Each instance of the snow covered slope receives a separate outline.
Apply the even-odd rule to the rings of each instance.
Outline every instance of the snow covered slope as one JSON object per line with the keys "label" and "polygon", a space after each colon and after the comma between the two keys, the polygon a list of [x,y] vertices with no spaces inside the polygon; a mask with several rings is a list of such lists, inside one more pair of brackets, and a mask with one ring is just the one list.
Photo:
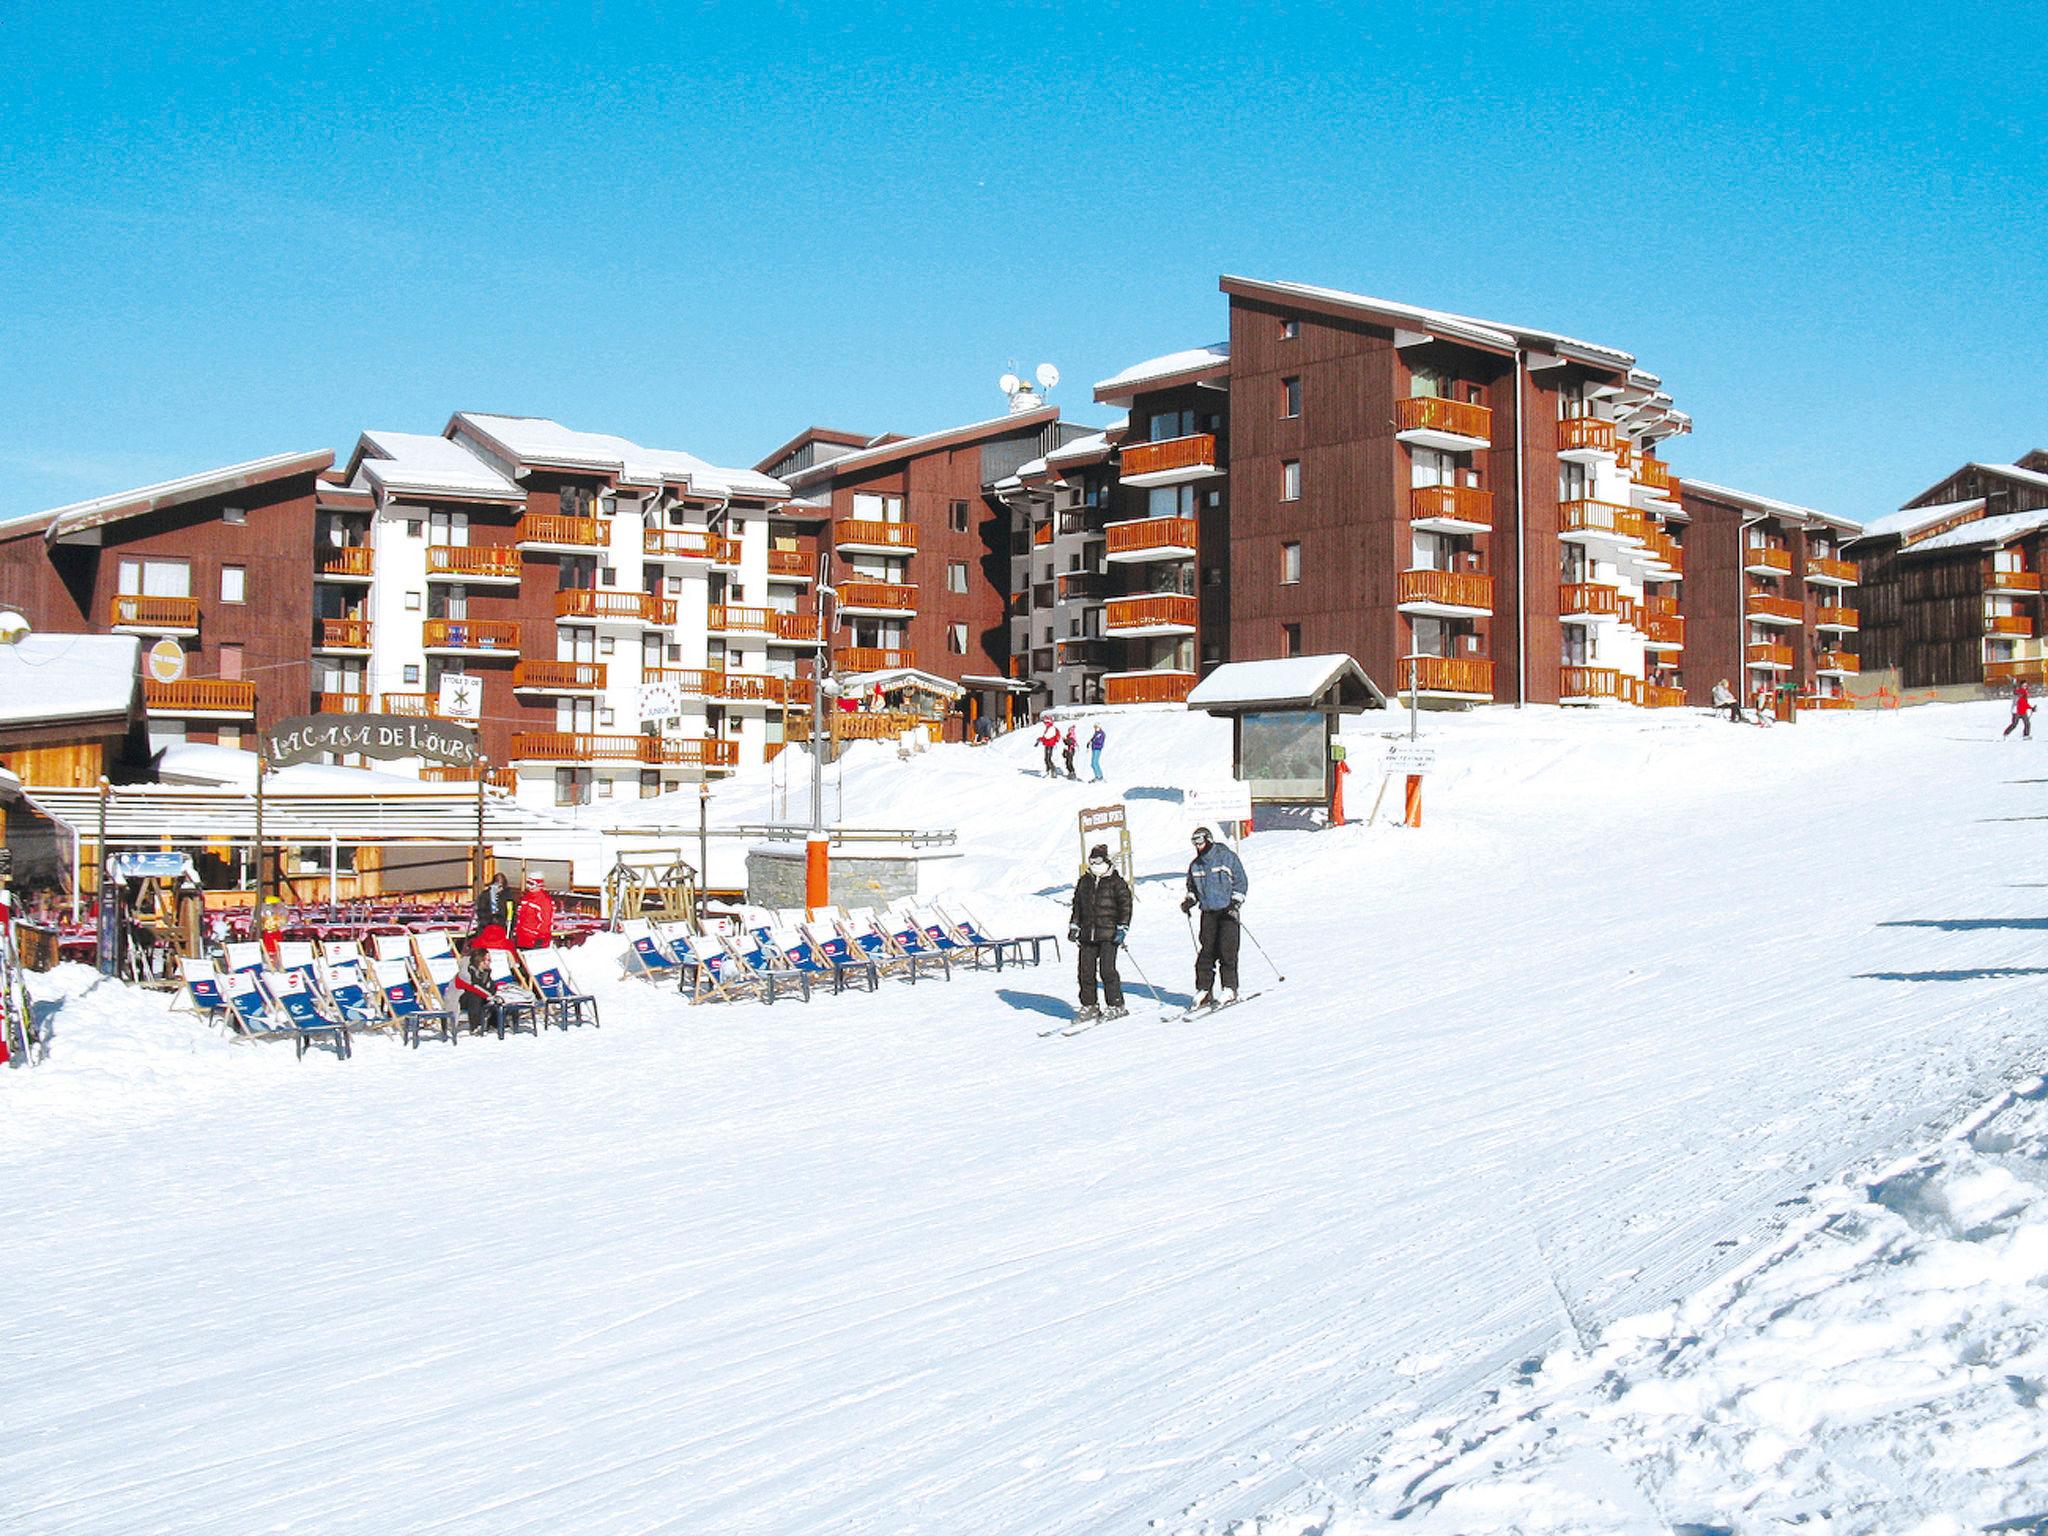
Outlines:
{"label": "snow covered slope", "polygon": [[[972,975],[802,1006],[695,1008],[609,973],[616,940],[577,952],[578,977],[604,996],[603,1031],[408,1051],[373,1040],[348,1064],[224,1042],[148,1000],[68,971],[47,980],[57,1046],[48,1066],[0,1078],[8,1348],[0,1353],[0,1515],[28,1530],[906,1532],[1373,1530],[1404,1508],[1446,1530],[1653,1530],[1731,1518],[1738,1481],[1772,1480],[1775,1515],[1874,1499],[1879,1516],[1812,1528],[1894,1530],[1961,1508],[2048,1507],[2048,1472],[1982,1465],[1923,1495],[1912,1437],[1844,1432],[1867,1476],[1816,1472],[1787,1412],[1768,1437],[1731,1422],[1722,1448],[1680,1448],[1697,1408],[1669,1383],[1618,1423],[1599,1394],[1609,1366],[1647,1384],[1700,1318],[1728,1318],[1708,1392],[1740,1377],[1741,1331],[1769,1315],[1727,1304],[1732,1274],[1789,1275],[1833,1237],[1803,1236],[1834,1181],[1919,1150],[2038,1068],[2039,882],[2026,874],[2041,779],[1993,706],[1952,706],[1753,730],[1684,713],[1501,712],[1428,722],[1441,756],[1422,827],[1261,834],[1247,843],[1251,927],[1290,981],[1244,1009],[1178,1027],[1139,1016],[1074,1039],[1037,1037],[1073,998],[1066,967]],[[1226,773],[1227,728],[1197,716],[1110,712],[1109,786],[1038,780],[1029,743],[851,756],[843,774],[847,821],[957,826],[963,853],[940,873],[1004,926],[1063,928],[1077,808],[1124,798],[1142,878],[1133,956],[1171,1002],[1189,993],[1188,933],[1174,902],[1188,823],[1177,794]],[[715,814],[739,822],[774,814],[783,763],[721,793]],[[1353,723],[1353,803],[1370,804],[1378,714]],[[1549,1458],[1527,1415],[1538,1408],[1564,1427]],[[1458,1448],[1488,1434],[1505,1466]],[[1247,985],[1270,975],[1247,945]]]}

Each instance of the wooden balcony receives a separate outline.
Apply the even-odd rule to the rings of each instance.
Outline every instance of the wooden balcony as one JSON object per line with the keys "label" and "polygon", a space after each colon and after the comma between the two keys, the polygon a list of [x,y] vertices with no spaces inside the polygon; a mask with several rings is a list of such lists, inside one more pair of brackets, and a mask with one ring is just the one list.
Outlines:
{"label": "wooden balcony", "polygon": [[1105,559],[1111,563],[1142,563],[1161,560],[1192,559],[1197,551],[1198,525],[1194,518],[1161,517],[1111,523],[1104,529]]}
{"label": "wooden balcony", "polygon": [[315,621],[315,649],[328,650],[367,651],[371,646],[371,621],[364,619],[341,618],[323,618]]}
{"label": "wooden balcony", "polygon": [[890,553],[914,553],[918,543],[917,528],[913,523],[847,518],[834,523],[834,545],[836,549],[863,552]]}
{"label": "wooden balcony", "polygon": [[2036,571],[1994,570],[1986,571],[1985,585],[1986,591],[2014,594],[2039,594],[2043,589],[2042,574]]}
{"label": "wooden balcony", "polygon": [[1409,503],[1411,525],[1424,531],[1455,533],[1475,533],[1490,530],[1492,518],[1492,493],[1474,486],[1440,484],[1412,487]]}
{"label": "wooden balcony", "polygon": [[1654,526],[1646,526],[1644,536],[1645,552],[1652,567],[1645,580],[1668,580],[1682,577],[1684,569],[1683,547],[1668,533]]}
{"label": "wooden balcony", "polygon": [[1800,601],[1766,593],[1751,591],[1746,598],[1745,613],[1750,620],[1763,623],[1796,624],[1803,620],[1803,610]]}
{"label": "wooden balcony", "polygon": [[314,700],[316,712],[325,713],[355,714],[373,712],[376,704],[375,697],[371,694],[322,691],[316,694]]}
{"label": "wooden balcony", "polygon": [[1166,440],[1124,444],[1119,451],[1119,480],[1126,486],[1147,487],[1185,483],[1218,474],[1216,440],[1212,434],[1199,433]]}
{"label": "wooden balcony", "polygon": [[423,626],[423,647],[428,650],[515,652],[519,649],[519,625],[515,620],[427,619]]}
{"label": "wooden balcony", "polygon": [[1773,642],[1753,642],[1746,646],[1746,662],[1752,668],[1772,670],[1790,670],[1794,663],[1794,653],[1792,645]]}
{"label": "wooden balcony", "polygon": [[370,580],[373,575],[373,550],[368,546],[351,546],[329,549],[319,565],[320,577],[356,580]]}
{"label": "wooden balcony", "polygon": [[775,675],[725,672],[710,674],[707,680],[707,695],[728,703],[754,703],[768,705],[810,705],[813,693],[811,680],[801,678],[787,678]]}
{"label": "wooden balcony", "polygon": [[1800,701],[1800,707],[1812,710],[1838,710],[1853,709],[1855,705],[1853,700],[1844,694],[1815,694],[1803,697]]}
{"label": "wooden balcony", "polygon": [[1675,651],[1684,649],[1686,621],[1682,617],[1646,614],[1641,619],[1646,648],[1653,651]]}
{"label": "wooden balcony", "polygon": [[1794,567],[1790,549],[1778,544],[1753,545],[1744,550],[1744,562],[1746,571],[1750,574],[1788,576]]}
{"label": "wooden balcony", "polygon": [[1491,576],[1481,572],[1422,569],[1401,570],[1397,575],[1397,604],[1402,612],[1449,617],[1475,617],[1488,615],[1492,612],[1493,585]]}
{"label": "wooden balcony", "polygon": [[199,601],[195,598],[125,595],[112,597],[109,612],[109,626],[118,631],[136,631],[164,635],[197,635],[200,619]]}
{"label": "wooden balcony", "polygon": [[470,546],[430,545],[426,551],[426,575],[428,579],[448,579],[464,581],[515,582],[521,578],[522,560],[518,549],[507,546]]}
{"label": "wooden balcony", "polygon": [[777,611],[774,616],[772,638],[773,643],[791,645],[815,645],[819,640],[819,620],[815,612],[791,612]]}
{"label": "wooden balcony", "polygon": [[1580,582],[1562,584],[1559,590],[1560,618],[1606,619],[1619,617],[1620,595],[1617,588],[1606,584]]}
{"label": "wooden balcony", "polygon": [[2048,685],[2048,655],[2024,658],[2013,658],[1985,661],[1984,666],[1984,682],[1992,684],[2007,684],[2022,680],[2038,686]]}
{"label": "wooden balcony", "polygon": [[1556,448],[1560,456],[1614,455],[1617,451],[1617,434],[1614,422],[1591,417],[1570,417],[1557,422]]}
{"label": "wooden balcony", "polygon": [[517,774],[515,768],[505,767],[485,770],[479,766],[464,767],[451,765],[425,764],[419,770],[421,782],[441,784],[461,783],[475,784],[481,776],[486,784],[509,793],[517,790]]}
{"label": "wooden balcony", "polygon": [[643,552],[649,558],[684,560],[702,560],[721,565],[739,565],[742,555],[741,541],[708,530],[650,527],[643,533]]}
{"label": "wooden balcony", "polygon": [[641,761],[654,766],[708,769],[735,767],[738,763],[739,747],[737,742],[719,739],[676,739],[658,738],[641,738],[643,750]]}
{"label": "wooden balcony", "polygon": [[439,709],[438,696],[419,691],[386,692],[382,697],[382,707],[384,713],[413,718],[446,718]]}
{"label": "wooden balcony", "polygon": [[608,546],[608,528],[600,519],[556,514],[526,513],[519,518],[515,531],[515,543],[522,547],[537,547],[599,552]]}
{"label": "wooden balcony", "polygon": [[1143,671],[1134,673],[1108,674],[1101,679],[1103,704],[1107,705],[1183,703],[1196,680],[1193,673],[1173,671]]}
{"label": "wooden balcony", "polygon": [[908,731],[918,730],[937,723],[919,715],[900,711],[841,712],[829,722],[830,734],[840,740],[874,740],[895,741]]}
{"label": "wooden balcony", "polygon": [[1059,573],[1056,582],[1058,600],[1062,602],[1092,603],[1102,601],[1111,595],[1110,584],[1112,579],[1107,573],[1084,570]]}
{"label": "wooden balcony", "polygon": [[1837,650],[1822,650],[1817,655],[1816,672],[1846,675],[1856,675],[1860,670],[1860,659],[1856,654]]}
{"label": "wooden balcony", "polygon": [[1171,593],[1113,599],[1105,605],[1104,632],[1119,635],[1143,635],[1193,632],[1197,628],[1198,604],[1196,598]]}
{"label": "wooden balcony", "polygon": [[[1860,567],[1857,562],[1825,557],[1810,557],[1807,564],[1806,576],[1808,581],[1823,585],[1852,586],[1860,584]],[[2032,585],[2015,588],[2013,590],[2038,591],[2040,587],[2039,576],[2033,573],[2017,573],[2034,576]]]}
{"label": "wooden balcony", "polygon": [[641,677],[643,684],[673,684],[687,697],[715,697],[723,673],[717,669],[704,668],[656,667],[643,667]]}
{"label": "wooden balcony", "polygon": [[814,557],[802,550],[771,549],[767,553],[767,569],[770,578],[811,580],[814,568]]}
{"label": "wooden balcony", "polygon": [[1453,695],[1478,700],[1491,699],[1493,690],[1491,661],[1483,658],[1420,655],[1401,658],[1402,675],[1407,686],[1418,686],[1423,694]]}
{"label": "wooden balcony", "polygon": [[1618,504],[1591,499],[1577,499],[1561,503],[1559,510],[1560,538],[1640,543],[1645,541],[1649,526],[1648,521],[1639,510]]}
{"label": "wooden balcony", "polygon": [[1985,619],[1985,633],[1992,636],[2030,638],[2034,635],[2034,621],[2028,616],[2009,614],[1986,614]]}
{"label": "wooden balcony", "polygon": [[707,609],[707,628],[713,633],[726,633],[770,635],[775,632],[776,611],[765,607],[744,605],[712,604]]}
{"label": "wooden balcony", "polygon": [[557,591],[553,609],[557,620],[577,620],[662,626],[675,624],[676,604],[649,593],[624,589],[577,588]]}
{"label": "wooden balcony", "polygon": [[1685,690],[1681,687],[1650,682],[1645,682],[1643,689],[1642,705],[1653,708],[1682,707],[1686,702]]}
{"label": "wooden balcony", "polygon": [[731,766],[737,762],[737,743],[702,739],[671,739],[638,735],[580,732],[520,732],[512,737],[512,754],[518,761],[605,764],[629,763],[687,767]]}
{"label": "wooden balcony", "polygon": [[1637,486],[1668,499],[1674,498],[1676,494],[1676,484],[1667,464],[1646,452],[1635,458],[1631,468],[1632,477]]}
{"label": "wooden balcony", "polygon": [[911,584],[900,584],[862,579],[843,579],[837,584],[838,606],[841,613],[887,614],[909,616],[916,612],[918,587]]}
{"label": "wooden balcony", "polygon": [[1592,702],[1604,700],[1625,701],[1628,681],[1617,669],[1591,666],[1565,665],[1560,668],[1559,691],[1560,702]]}
{"label": "wooden balcony", "polygon": [[1821,605],[1817,608],[1816,627],[1850,630],[1859,628],[1859,611],[1854,608],[1835,605]]}
{"label": "wooden balcony", "polygon": [[833,654],[833,665],[836,670],[860,673],[911,668],[917,666],[917,652],[911,648],[857,647],[838,648]]}
{"label": "wooden balcony", "polygon": [[143,683],[145,706],[149,712],[170,715],[219,715],[248,716],[254,713],[256,690],[254,680],[208,679],[186,679],[173,682],[163,682],[145,676]]}
{"label": "wooden balcony", "polygon": [[606,663],[592,661],[523,659],[515,665],[512,682],[515,691],[549,692],[592,692],[602,690],[606,684],[608,668]]}
{"label": "wooden balcony", "polygon": [[1471,451],[1491,446],[1491,409],[1482,405],[1431,396],[1414,396],[1396,400],[1396,436],[1401,441],[1453,451]]}

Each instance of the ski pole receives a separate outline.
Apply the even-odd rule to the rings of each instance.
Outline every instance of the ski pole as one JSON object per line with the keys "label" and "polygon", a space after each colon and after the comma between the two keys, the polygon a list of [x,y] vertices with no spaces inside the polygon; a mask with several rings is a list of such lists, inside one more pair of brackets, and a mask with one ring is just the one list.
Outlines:
{"label": "ski pole", "polygon": [[1275,970],[1277,980],[1283,983],[1286,979],[1284,974],[1280,973],[1276,964],[1272,961],[1270,956],[1242,920],[1240,915],[1239,922],[1240,930],[1250,939],[1255,947],[1269,966]]}
{"label": "ski pole", "polygon": [[1128,944],[1121,946],[1124,957],[1129,960],[1139,979],[1156,1003],[1165,1003],[1158,990],[1149,980]]}

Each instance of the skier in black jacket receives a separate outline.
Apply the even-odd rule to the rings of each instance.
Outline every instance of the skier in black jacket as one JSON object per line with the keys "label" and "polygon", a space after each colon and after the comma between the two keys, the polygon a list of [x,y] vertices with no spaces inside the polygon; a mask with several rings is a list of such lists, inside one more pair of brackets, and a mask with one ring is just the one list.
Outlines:
{"label": "skier in black jacket", "polygon": [[[1090,850],[1086,872],[1076,882],[1067,938],[1077,945],[1080,1007],[1075,1016],[1077,1021],[1123,1017],[1126,1013],[1116,953],[1125,940],[1132,911],[1132,894],[1128,884],[1110,860],[1107,845],[1097,844]],[[1097,1007],[1097,970],[1107,1006],[1106,1013]]]}

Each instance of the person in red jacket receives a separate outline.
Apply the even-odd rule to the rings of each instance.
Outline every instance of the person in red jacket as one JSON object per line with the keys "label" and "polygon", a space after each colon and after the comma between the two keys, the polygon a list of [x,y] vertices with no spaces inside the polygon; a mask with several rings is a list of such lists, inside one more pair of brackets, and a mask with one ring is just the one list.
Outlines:
{"label": "person in red jacket", "polygon": [[1062,735],[1051,712],[1047,711],[1043,714],[1041,732],[1037,740],[1043,751],[1044,773],[1049,777],[1057,777],[1053,755],[1062,743]]}
{"label": "person in red jacket", "polygon": [[528,950],[553,944],[554,905],[540,874],[528,876],[525,893],[518,904],[514,929],[514,942],[519,949]]}
{"label": "person in red jacket", "polygon": [[2002,734],[2007,737],[2016,726],[2022,729],[2024,739],[2031,739],[2031,716],[2033,708],[2027,686],[2023,680],[2015,682],[2013,696],[2011,720]]}

